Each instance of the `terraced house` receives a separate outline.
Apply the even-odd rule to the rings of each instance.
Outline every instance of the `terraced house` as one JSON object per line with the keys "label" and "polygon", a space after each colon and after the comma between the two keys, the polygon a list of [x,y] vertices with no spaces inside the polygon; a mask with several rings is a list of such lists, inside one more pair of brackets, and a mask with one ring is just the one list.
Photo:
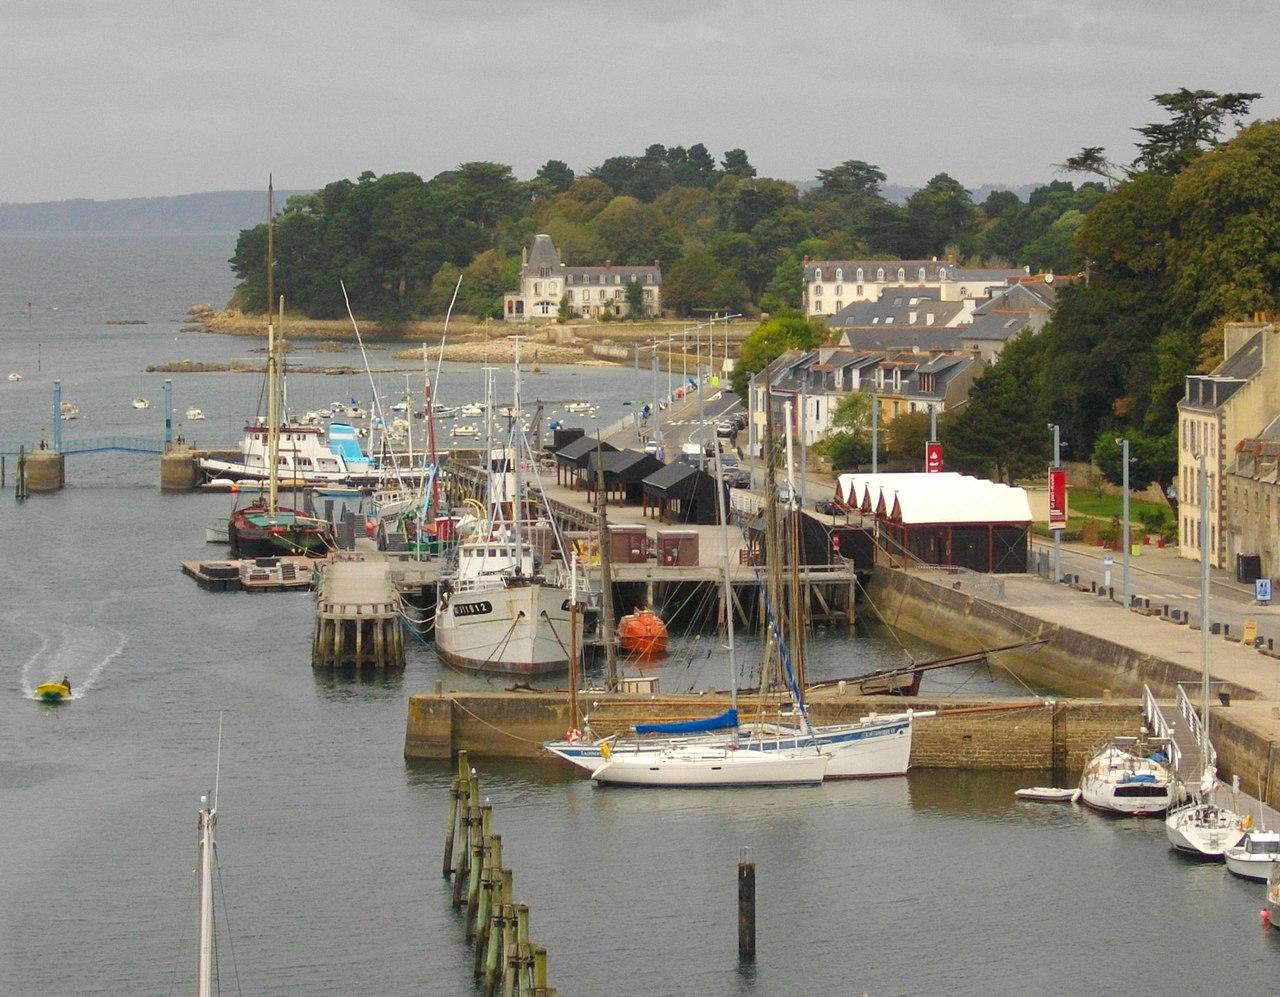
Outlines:
{"label": "terraced house", "polygon": [[[615,265],[609,261],[597,266],[566,266],[549,235],[538,234],[529,248],[523,252],[519,289],[504,295],[503,320],[518,322],[555,320],[562,297],[566,299],[569,311],[575,317],[599,317],[607,313],[616,319],[632,315],[631,301],[638,294],[640,314],[647,316],[661,315],[661,270],[657,260],[651,265]],[[637,289],[628,296],[628,289],[633,286]]]}

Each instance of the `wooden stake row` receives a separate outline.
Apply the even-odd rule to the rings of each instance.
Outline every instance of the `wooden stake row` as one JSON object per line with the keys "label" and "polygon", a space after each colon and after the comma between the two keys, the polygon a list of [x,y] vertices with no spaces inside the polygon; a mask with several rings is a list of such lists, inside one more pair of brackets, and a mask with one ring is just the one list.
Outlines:
{"label": "wooden stake row", "polygon": [[445,879],[452,879],[452,906],[464,912],[467,943],[475,945],[473,976],[481,983],[485,997],[494,997],[500,991],[503,997],[556,997],[557,991],[547,985],[547,958],[546,949],[531,943],[528,905],[515,903],[512,872],[502,866],[502,837],[492,833],[492,806],[481,802],[477,774],[469,765],[466,751],[458,752],[458,773],[451,783],[442,873]]}

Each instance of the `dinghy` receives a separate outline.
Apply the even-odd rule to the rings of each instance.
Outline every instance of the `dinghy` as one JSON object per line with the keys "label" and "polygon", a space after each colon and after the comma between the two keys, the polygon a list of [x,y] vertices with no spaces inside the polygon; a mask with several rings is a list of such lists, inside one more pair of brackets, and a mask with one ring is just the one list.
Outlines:
{"label": "dinghy", "polygon": [[35,693],[38,700],[47,703],[60,703],[70,698],[71,691],[69,686],[60,681],[45,683],[36,688]]}
{"label": "dinghy", "polygon": [[1076,803],[1082,794],[1080,788],[1031,787],[1016,790],[1015,795],[1018,799],[1039,802],[1065,802]]}

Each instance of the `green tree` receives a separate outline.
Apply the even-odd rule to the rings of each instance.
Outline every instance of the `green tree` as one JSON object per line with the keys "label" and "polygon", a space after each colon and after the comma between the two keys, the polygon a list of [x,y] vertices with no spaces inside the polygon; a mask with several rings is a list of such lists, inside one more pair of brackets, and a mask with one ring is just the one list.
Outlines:
{"label": "green tree", "polygon": [[644,306],[643,286],[637,281],[627,283],[624,294],[629,314],[632,318],[638,318],[643,316],[645,311]]}
{"label": "green tree", "polygon": [[567,191],[572,185],[576,178],[573,170],[563,161],[553,159],[546,162],[543,166],[539,168],[536,175],[537,179],[543,182],[547,190],[552,194],[558,194]]}
{"label": "green tree", "polygon": [[822,325],[810,321],[801,314],[794,312],[783,312],[770,317],[759,325],[745,338],[732,375],[732,389],[739,394],[745,393],[750,376],[762,370],[785,351],[792,349],[812,350],[824,341],[826,332]]}
{"label": "green tree", "polygon": [[929,414],[922,412],[907,412],[894,417],[886,426],[884,434],[884,449],[889,456],[914,463],[923,461],[925,443],[929,440],[930,420]]}
{"label": "green tree", "polygon": [[1248,92],[1218,93],[1208,90],[1191,90],[1180,88],[1175,91],[1156,95],[1151,99],[1169,114],[1170,121],[1145,125],[1136,129],[1143,139],[1138,145],[1139,153],[1134,164],[1136,168],[1172,176],[1180,172],[1205,150],[1218,144],[1227,118],[1239,129],[1253,102],[1262,94]]}
{"label": "green tree", "polygon": [[687,254],[664,275],[662,293],[667,306],[681,316],[714,309],[743,310],[749,300],[749,292],[745,285],[727,268],[719,264],[709,252],[699,249]]}
{"label": "green tree", "polygon": [[863,392],[855,391],[843,396],[831,416],[832,431],[814,447],[815,451],[830,457],[834,469],[843,470],[860,466],[869,460],[871,455],[869,426],[871,398]]}
{"label": "green tree", "polygon": [[962,251],[970,247],[980,222],[980,213],[964,187],[945,172],[933,177],[926,185],[908,198],[905,209],[905,226],[897,247],[903,256],[916,258],[941,255],[949,245],[958,245]]}
{"label": "green tree", "polygon": [[1036,383],[1041,362],[1044,340],[1025,331],[1009,342],[996,362],[975,379],[966,404],[945,417],[941,422],[940,431],[948,465],[959,470],[1007,481],[1043,470],[1048,463],[1051,438],[1046,429],[1046,412],[1041,397],[1027,387]]}
{"label": "green tree", "polygon": [[749,163],[747,153],[739,148],[725,151],[722,161],[722,166],[725,174],[743,178],[754,178],[757,174],[756,169]]}
{"label": "green tree", "polygon": [[765,288],[760,301],[763,310],[774,313],[789,309],[798,309],[802,303],[803,263],[800,257],[792,255],[782,261],[777,267]]}

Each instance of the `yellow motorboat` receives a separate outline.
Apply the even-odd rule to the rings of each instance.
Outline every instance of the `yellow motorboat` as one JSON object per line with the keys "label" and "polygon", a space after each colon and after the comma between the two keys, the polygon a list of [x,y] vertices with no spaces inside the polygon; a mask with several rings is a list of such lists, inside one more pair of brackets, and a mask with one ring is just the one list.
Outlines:
{"label": "yellow motorboat", "polygon": [[70,698],[71,692],[69,685],[59,682],[49,682],[36,687],[35,693],[38,700],[48,703],[60,703]]}

